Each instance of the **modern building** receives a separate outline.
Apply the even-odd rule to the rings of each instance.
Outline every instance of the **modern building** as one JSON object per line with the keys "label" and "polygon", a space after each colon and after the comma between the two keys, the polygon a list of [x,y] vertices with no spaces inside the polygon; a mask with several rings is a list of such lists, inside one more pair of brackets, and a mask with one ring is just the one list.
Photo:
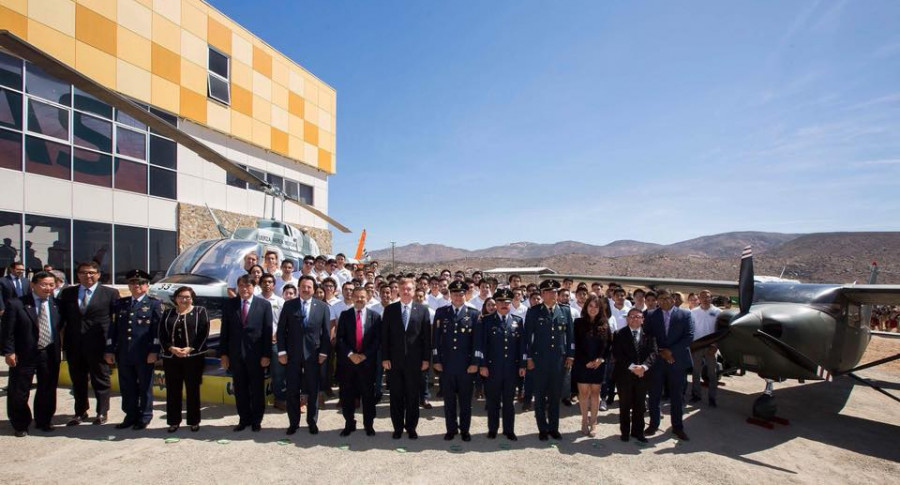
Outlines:
{"label": "modern building", "polygon": [[[298,205],[276,201],[175,140],[134,113],[90,94],[77,84],[47,73],[52,71],[0,47],[0,240],[0,264],[5,267],[12,259],[24,259],[29,269],[49,264],[71,276],[74,263],[94,259],[100,262],[107,282],[122,282],[124,271],[139,267],[161,276],[177,253],[200,239],[220,237],[206,206],[212,208],[227,227],[255,226],[256,218],[272,216],[304,230],[326,253],[332,248],[328,222]],[[97,84],[123,96],[272,185],[327,215],[329,176],[335,173],[336,94],[334,89],[205,2],[196,0],[0,0],[0,28]]]}

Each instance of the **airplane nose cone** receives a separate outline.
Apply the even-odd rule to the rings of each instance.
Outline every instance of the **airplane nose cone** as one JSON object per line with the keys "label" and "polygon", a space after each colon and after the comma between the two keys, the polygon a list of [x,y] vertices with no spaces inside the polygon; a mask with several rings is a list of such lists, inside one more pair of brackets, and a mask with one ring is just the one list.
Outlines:
{"label": "airplane nose cone", "polygon": [[761,326],[761,319],[759,315],[752,313],[748,313],[746,314],[737,316],[732,321],[730,327],[731,331],[743,335],[752,336]]}

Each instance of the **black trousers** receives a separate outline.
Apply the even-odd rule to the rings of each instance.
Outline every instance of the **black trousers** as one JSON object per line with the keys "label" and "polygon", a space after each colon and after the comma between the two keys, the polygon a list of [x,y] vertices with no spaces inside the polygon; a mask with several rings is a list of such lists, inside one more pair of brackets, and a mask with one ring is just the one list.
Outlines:
{"label": "black trousers", "polygon": [[302,394],[307,395],[307,424],[316,424],[318,417],[318,397],[322,375],[322,369],[327,365],[327,361],[319,365],[317,354],[315,357],[300,361],[289,356],[286,368],[286,381],[287,389],[286,402],[289,421],[289,426],[294,427],[299,426],[300,418],[300,398]]}
{"label": "black trousers", "polygon": [[186,389],[187,421],[188,426],[198,425],[201,419],[200,410],[200,388],[205,362],[203,354],[184,358],[174,357],[162,359],[166,384],[166,403],[167,425],[180,425],[182,418],[182,392]]}
{"label": "black trousers", "polygon": [[[455,433],[459,431],[468,433],[470,428],[472,409],[472,398],[476,374],[469,374],[465,372],[451,372],[443,371],[442,376],[442,386],[445,422],[447,432]],[[459,406],[458,421],[457,417],[457,405]]]}
{"label": "black trousers", "polygon": [[376,414],[375,395],[375,363],[367,360],[359,364],[347,363],[341,370],[340,396],[342,408],[342,412],[346,425],[355,425],[355,405],[356,399],[360,399],[362,404],[363,420],[364,427],[368,429],[373,427]]}
{"label": "black trousers", "polygon": [[66,357],[72,382],[72,388],[75,402],[74,407],[75,415],[79,416],[87,412],[90,408],[88,397],[88,380],[93,388],[97,402],[96,407],[96,415],[107,415],[109,408],[111,383],[109,366],[104,359],[102,350],[89,349],[82,345],[76,344],[67,349]]}
{"label": "black trousers", "polygon": [[244,359],[232,359],[230,369],[233,379],[233,390],[240,424],[249,425],[261,425],[265,409],[265,370],[260,364],[259,359],[248,360]]}
{"label": "black trousers", "polygon": [[563,355],[557,357],[548,357],[535,362],[534,377],[534,409],[536,421],[539,432],[559,431],[560,402],[563,382],[566,372]]}
{"label": "black trousers", "polygon": [[37,387],[34,402],[34,420],[39,427],[49,426],[56,411],[56,393],[58,381],[60,362],[55,345],[51,345],[42,351],[37,351],[26,361],[19,361],[15,367],[9,369],[7,412],[13,428],[17,431],[26,431],[32,421],[32,412],[29,406],[30,389],[35,375],[37,376]]}
{"label": "black trousers", "polygon": [[514,433],[515,410],[514,406],[516,387],[520,379],[517,373],[511,373],[504,375],[500,372],[491,371],[485,382],[486,401],[489,432],[497,432],[500,424],[502,406],[502,425],[503,433]]}
{"label": "black trousers", "polygon": [[620,376],[617,380],[620,403],[620,431],[623,436],[629,436],[642,437],[644,433],[645,415],[646,410],[645,401],[650,384],[650,375],[648,372],[642,379],[634,375]]}
{"label": "black trousers", "polygon": [[122,401],[122,409],[125,414],[125,422],[133,424],[140,422],[149,423],[153,415],[153,402],[152,383],[154,364],[149,364],[145,361],[137,364],[126,364],[121,362],[126,359],[117,358],[118,379]]}
{"label": "black trousers", "polygon": [[[394,431],[400,431],[404,429],[415,432],[419,418],[419,402],[422,392],[423,380],[421,368],[417,366],[392,366],[388,374],[388,383],[390,387],[390,412]],[[443,391],[446,392],[446,386]]]}

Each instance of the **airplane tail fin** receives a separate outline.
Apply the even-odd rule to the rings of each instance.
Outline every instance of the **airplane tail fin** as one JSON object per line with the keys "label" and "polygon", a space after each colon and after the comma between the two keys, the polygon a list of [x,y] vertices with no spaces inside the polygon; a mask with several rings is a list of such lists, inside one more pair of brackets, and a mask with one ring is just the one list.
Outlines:
{"label": "airplane tail fin", "polygon": [[359,261],[363,260],[365,249],[366,231],[367,230],[363,229],[354,258]]}
{"label": "airplane tail fin", "polygon": [[739,301],[741,314],[747,313],[752,303],[754,292],[754,273],[752,257],[752,246],[747,245],[742,252],[739,280]]}

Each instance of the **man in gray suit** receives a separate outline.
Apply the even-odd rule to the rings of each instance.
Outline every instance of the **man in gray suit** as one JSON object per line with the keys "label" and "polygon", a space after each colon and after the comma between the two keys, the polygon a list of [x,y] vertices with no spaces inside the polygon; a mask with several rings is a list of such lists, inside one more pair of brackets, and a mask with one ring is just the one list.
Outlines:
{"label": "man in gray suit", "polygon": [[313,297],[317,283],[312,275],[302,275],[298,283],[299,297],[285,303],[280,316],[276,335],[279,362],[287,367],[286,379],[287,385],[287,409],[289,420],[289,427],[286,433],[291,436],[299,429],[301,393],[307,395],[307,422],[310,434],[317,434],[318,402],[322,364],[327,360],[331,347],[329,330],[330,308],[326,303]]}

